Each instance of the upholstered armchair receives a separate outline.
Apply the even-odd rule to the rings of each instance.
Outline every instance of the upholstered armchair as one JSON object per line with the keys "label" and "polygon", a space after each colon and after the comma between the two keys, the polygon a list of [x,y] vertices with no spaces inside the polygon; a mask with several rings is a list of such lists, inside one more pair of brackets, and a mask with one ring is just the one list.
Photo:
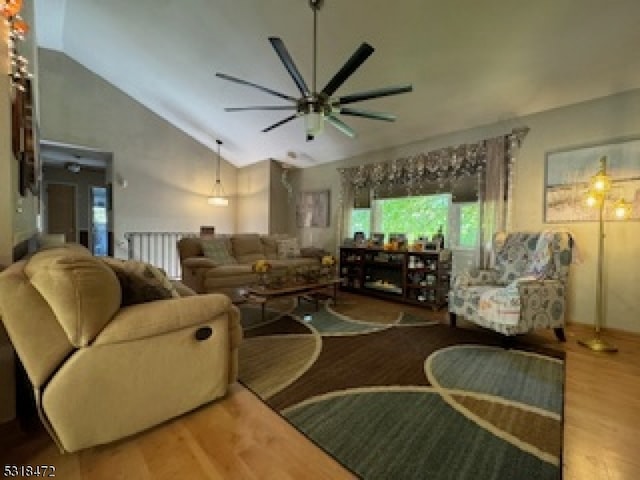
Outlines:
{"label": "upholstered armchair", "polygon": [[564,331],[567,282],[572,255],[573,240],[567,232],[549,232],[531,232],[497,233],[493,240],[494,267],[487,270],[472,270],[464,273],[454,280],[449,296],[450,325],[455,327],[457,316],[463,316],[471,322],[509,336],[526,333],[540,328],[553,328],[559,341],[565,341]]}
{"label": "upholstered armchair", "polygon": [[92,256],[85,248],[64,246],[41,251],[29,259],[15,263],[0,273],[0,318],[32,384],[38,412],[44,425],[61,450],[69,452],[112,441],[139,432],[224,395],[237,375],[237,349],[242,337],[238,310],[224,294],[197,295],[185,286],[174,289],[164,274],[157,276],[158,269],[143,264],[140,281],[148,279],[136,298],[124,301],[127,291],[133,288],[135,282],[121,283],[128,262],[108,261]]}

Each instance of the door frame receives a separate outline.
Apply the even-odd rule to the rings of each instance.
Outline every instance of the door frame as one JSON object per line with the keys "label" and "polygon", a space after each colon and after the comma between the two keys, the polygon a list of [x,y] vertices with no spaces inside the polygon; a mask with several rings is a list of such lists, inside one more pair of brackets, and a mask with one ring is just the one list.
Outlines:
{"label": "door frame", "polygon": [[[93,204],[93,188],[105,188],[105,201],[106,215],[107,255],[112,249],[109,234],[112,230],[110,215],[109,190],[110,186],[106,183],[102,185],[95,185],[89,182],[88,189],[88,215],[89,219],[88,226],[89,248],[91,252],[95,254],[94,249],[94,227]],[[107,180],[106,169],[105,171],[105,183]]]}

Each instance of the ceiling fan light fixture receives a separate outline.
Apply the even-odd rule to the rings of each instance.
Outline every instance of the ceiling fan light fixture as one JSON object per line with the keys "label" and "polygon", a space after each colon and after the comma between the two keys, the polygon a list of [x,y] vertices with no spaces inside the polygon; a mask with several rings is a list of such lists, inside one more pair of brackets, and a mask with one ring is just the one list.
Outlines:
{"label": "ceiling fan light fixture", "polygon": [[314,137],[322,133],[324,128],[324,118],[322,113],[313,111],[308,113],[304,116],[306,134]]}

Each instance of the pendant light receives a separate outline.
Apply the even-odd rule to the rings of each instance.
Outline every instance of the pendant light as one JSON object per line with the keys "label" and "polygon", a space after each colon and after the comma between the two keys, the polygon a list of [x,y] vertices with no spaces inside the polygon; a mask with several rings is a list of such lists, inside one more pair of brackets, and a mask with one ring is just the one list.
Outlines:
{"label": "pendant light", "polygon": [[229,202],[225,195],[220,179],[220,163],[221,159],[220,152],[220,148],[222,141],[217,139],[216,142],[218,146],[217,158],[216,171],[216,179],[215,184],[213,188],[212,193],[208,198],[208,204],[216,206],[224,207],[228,206]]}

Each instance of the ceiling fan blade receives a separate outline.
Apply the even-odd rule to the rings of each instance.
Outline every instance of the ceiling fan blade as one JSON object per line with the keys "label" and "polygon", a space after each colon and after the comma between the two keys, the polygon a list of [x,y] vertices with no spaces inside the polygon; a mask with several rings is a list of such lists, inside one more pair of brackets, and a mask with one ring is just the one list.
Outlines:
{"label": "ceiling fan blade", "polygon": [[374,51],[373,47],[365,42],[360,45],[360,46],[328,83],[321,92],[330,97],[355,71]]}
{"label": "ceiling fan blade", "polygon": [[248,111],[255,110],[267,111],[282,110],[295,110],[298,108],[294,105],[289,106],[258,106],[236,107],[228,107],[223,109],[227,112]]}
{"label": "ceiling fan blade", "polygon": [[329,115],[325,117],[327,121],[337,129],[343,133],[353,139],[356,135],[355,131],[349,126],[333,115]]}
{"label": "ceiling fan blade", "polygon": [[298,100],[290,96],[270,89],[256,84],[248,81],[244,80],[222,73],[217,72],[216,76],[223,79],[237,83],[253,87],[265,92],[279,97],[291,101],[295,102]]}
{"label": "ceiling fan blade", "polygon": [[347,95],[340,97],[338,101],[339,105],[343,105],[360,101],[405,93],[413,91],[412,85],[402,85],[404,86],[390,87],[383,88]]}
{"label": "ceiling fan blade", "polygon": [[262,130],[262,133],[267,132],[284,124],[296,118],[298,116],[296,115],[292,115]]}
{"label": "ceiling fan blade", "polygon": [[391,114],[380,112],[376,112],[354,109],[345,107],[340,109],[339,113],[344,115],[348,115],[361,117],[370,119],[381,120],[390,122],[394,122],[396,120],[396,116]]}
{"label": "ceiling fan blade", "polygon": [[310,95],[310,91],[292,59],[282,40],[277,37],[269,37],[269,40],[287,70],[296,84],[302,95],[306,97]]}

